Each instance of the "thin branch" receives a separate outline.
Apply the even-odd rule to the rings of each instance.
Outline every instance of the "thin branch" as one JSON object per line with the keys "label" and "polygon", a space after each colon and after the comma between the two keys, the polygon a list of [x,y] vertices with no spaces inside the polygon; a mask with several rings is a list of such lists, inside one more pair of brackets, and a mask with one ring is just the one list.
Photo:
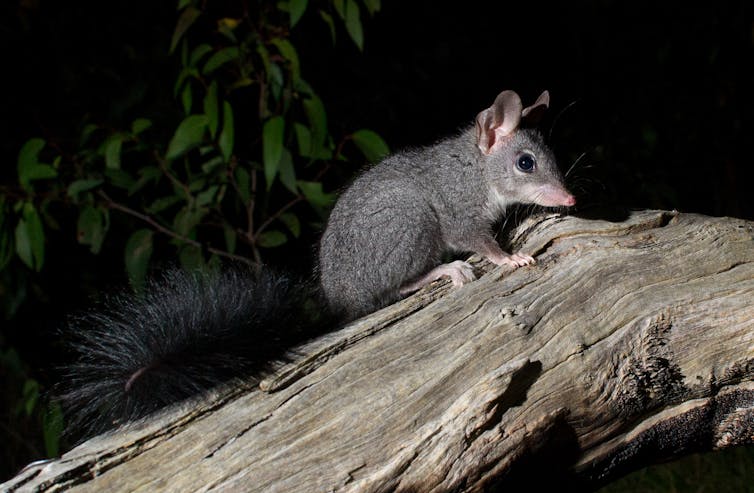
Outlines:
{"label": "thin branch", "polygon": [[148,215],[141,213],[115,201],[108,196],[103,190],[98,190],[98,195],[103,198],[106,202],[107,207],[120,211],[137,218],[146,223],[159,232],[197,247],[202,247],[201,243],[197,241],[179,234],[172,230],[164,226]]}
{"label": "thin branch", "polygon": [[261,259],[252,260],[246,257],[228,252],[214,247],[207,246],[206,248],[208,252],[246,264],[254,267],[258,267],[261,263]]}
{"label": "thin branch", "polygon": [[157,151],[153,151],[153,155],[159,166],[162,171],[174,185],[184,190],[187,197],[191,197],[192,195],[189,186],[181,181],[171,173],[166,164],[166,160],[161,157]]}
{"label": "thin branch", "polygon": [[205,247],[198,241],[179,234],[161,224],[152,217],[132,209],[111,199],[104,191],[101,190],[96,193],[105,201],[108,208],[118,210],[131,216],[137,218],[151,226],[154,230],[198,248],[205,248],[209,252],[224,257],[245,263],[250,265],[254,265],[258,263],[251,260],[245,257],[238,255],[210,246]]}
{"label": "thin branch", "polygon": [[269,217],[262,223],[254,234],[257,236],[265,229],[275,220],[277,219],[287,210],[304,199],[304,195],[298,195],[298,196],[283,206],[277,211]]}

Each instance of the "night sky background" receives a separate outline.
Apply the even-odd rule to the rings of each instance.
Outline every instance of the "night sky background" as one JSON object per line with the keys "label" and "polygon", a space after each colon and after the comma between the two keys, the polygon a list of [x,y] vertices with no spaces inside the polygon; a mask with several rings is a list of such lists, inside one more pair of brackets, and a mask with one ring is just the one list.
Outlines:
{"label": "night sky background", "polygon": [[[377,131],[393,149],[426,145],[471,123],[502,89],[515,89],[527,105],[544,89],[551,91],[551,109],[544,128],[564,170],[579,159],[571,178],[580,206],[617,205],[638,208],[661,208],[754,220],[753,172],[754,1],[686,2],[675,1],[457,2],[383,0],[382,11],[365,22],[365,50],[361,54],[342,31],[334,50],[324,23],[305,17],[292,38],[302,61],[302,73],[325,103],[333,132],[364,127]],[[29,136],[67,136],[85,112],[117,119],[119,110],[110,105],[111,99],[139,86],[143,99],[175,105],[161,80],[174,80],[175,67],[167,62],[167,48],[176,21],[175,3],[149,0],[60,2],[40,0],[0,1],[0,58],[3,88],[0,94],[0,183],[13,179],[18,149]],[[15,347],[39,380],[48,380],[49,351],[40,350],[40,330],[47,330],[71,310],[85,305],[93,289],[120,278],[103,270],[101,279],[90,277],[97,260],[84,251],[56,245],[52,237],[46,279],[37,280],[49,293],[61,293],[29,304],[12,323],[7,323],[0,343]],[[87,271],[86,288],[80,275]]]}

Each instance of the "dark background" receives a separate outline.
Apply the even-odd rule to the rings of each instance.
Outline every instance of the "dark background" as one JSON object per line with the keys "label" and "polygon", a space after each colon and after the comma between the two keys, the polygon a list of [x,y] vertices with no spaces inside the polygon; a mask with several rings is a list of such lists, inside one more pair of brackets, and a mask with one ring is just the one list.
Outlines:
{"label": "dark background", "polygon": [[[302,72],[326,103],[331,127],[369,127],[381,134],[393,148],[428,144],[466,124],[503,89],[514,88],[530,103],[543,89],[551,90],[553,117],[560,112],[551,142],[566,169],[583,151],[587,154],[579,163],[593,167],[579,174],[599,183],[579,198],[590,201],[606,187],[612,200],[638,207],[659,207],[749,218],[754,217],[754,205],[747,186],[753,176],[749,140],[752,130],[752,3],[741,0],[688,6],[681,2],[560,2],[550,5],[534,2],[469,2],[462,4],[416,0],[409,2],[385,1],[381,12],[365,23],[365,52],[361,54],[341,31],[334,53],[324,24],[308,18],[292,37],[302,59]],[[70,135],[85,113],[118,119],[126,90],[156,107],[163,99],[166,113],[175,112],[170,86],[176,70],[165,53],[177,16],[171,2],[142,2],[77,2],[73,5],[39,1],[37,10],[5,9],[11,24],[3,31],[2,61],[5,67],[0,126],[0,150],[4,159],[3,178],[13,171],[19,144],[29,137]]]}
{"label": "dark background", "polygon": [[[341,29],[334,51],[326,27],[308,12],[292,36],[302,61],[302,73],[324,100],[333,131],[368,127],[382,135],[392,149],[429,144],[469,123],[503,89],[514,89],[530,104],[544,88],[551,92],[552,109],[545,130],[564,170],[579,159],[569,181],[581,205],[616,204],[639,208],[660,208],[754,219],[752,192],[752,66],[754,51],[754,10],[752,1],[717,1],[693,7],[684,2],[599,1],[561,2],[455,2],[383,0],[382,12],[365,21],[365,50],[361,54]],[[3,85],[0,95],[0,182],[15,180],[16,157],[21,144],[30,137],[71,139],[85,113],[116,122],[130,116],[127,98],[134,93],[144,104],[170,115],[177,111],[171,92],[176,68],[166,52],[176,19],[175,3],[145,0],[96,2],[2,1],[0,5],[0,59]],[[45,271],[36,281],[46,295],[30,298],[14,321],[6,321],[0,342],[17,349],[34,377],[47,384],[54,378],[53,363],[57,363],[52,330],[67,313],[86,305],[91,294],[123,280],[121,265],[106,265],[60,233],[50,234]]]}
{"label": "dark background", "polygon": [[557,119],[551,142],[566,169],[583,151],[587,153],[580,164],[591,167],[578,173],[593,184],[579,191],[582,204],[599,198],[637,207],[661,207],[719,215],[754,218],[754,206],[749,186],[753,177],[750,138],[752,131],[752,2],[710,2],[704,6],[689,6],[680,2],[559,2],[551,4],[519,2],[467,2],[462,5],[422,1],[385,3],[384,10],[369,26],[365,56],[352,64],[347,74],[341,69],[320,71],[317,86],[343,118],[377,129],[394,148],[428,143],[468,122],[503,88],[515,88],[529,103],[544,89],[551,90],[553,115],[569,106]]}

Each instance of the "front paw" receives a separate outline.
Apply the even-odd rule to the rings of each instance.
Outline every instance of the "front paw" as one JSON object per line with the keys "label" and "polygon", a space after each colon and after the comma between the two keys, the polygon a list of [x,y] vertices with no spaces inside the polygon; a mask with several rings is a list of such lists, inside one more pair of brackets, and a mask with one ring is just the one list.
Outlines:
{"label": "front paw", "polygon": [[490,261],[496,265],[507,265],[515,268],[536,263],[535,259],[531,256],[519,253],[511,254],[507,254],[503,252],[498,256],[493,257],[495,258],[489,258]]}

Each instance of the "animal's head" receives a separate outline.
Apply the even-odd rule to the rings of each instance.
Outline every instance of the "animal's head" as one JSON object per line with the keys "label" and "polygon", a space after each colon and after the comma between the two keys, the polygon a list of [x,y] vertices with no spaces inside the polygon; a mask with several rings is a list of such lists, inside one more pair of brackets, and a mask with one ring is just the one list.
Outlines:
{"label": "animal's head", "polygon": [[549,93],[545,90],[531,106],[523,107],[521,100],[516,91],[506,90],[498,95],[492,105],[478,114],[476,121],[476,143],[481,154],[480,158],[490,189],[503,207],[511,202],[530,203],[546,206],[573,206],[576,202],[574,196],[568,192],[552,152],[545,144],[541,134],[534,128],[549,105]]}

